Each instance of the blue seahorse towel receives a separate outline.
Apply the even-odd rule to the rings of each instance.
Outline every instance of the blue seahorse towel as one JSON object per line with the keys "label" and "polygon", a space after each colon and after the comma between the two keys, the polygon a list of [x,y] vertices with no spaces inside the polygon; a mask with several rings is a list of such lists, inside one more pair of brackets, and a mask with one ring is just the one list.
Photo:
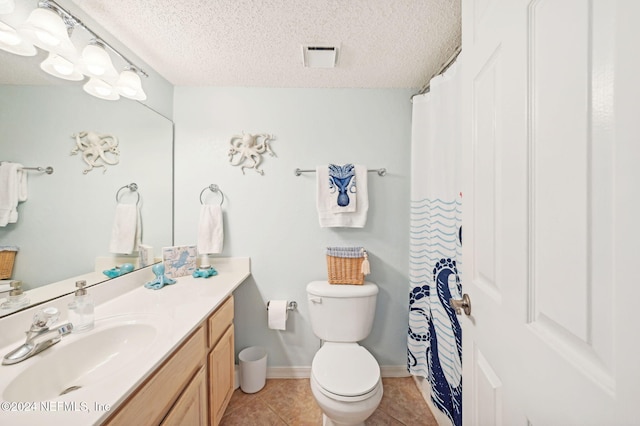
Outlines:
{"label": "blue seahorse towel", "polygon": [[365,166],[349,164],[341,165],[333,165],[317,166],[316,170],[317,184],[317,208],[321,227],[354,227],[359,228],[364,227],[366,223],[368,207],[367,178],[367,170]]}

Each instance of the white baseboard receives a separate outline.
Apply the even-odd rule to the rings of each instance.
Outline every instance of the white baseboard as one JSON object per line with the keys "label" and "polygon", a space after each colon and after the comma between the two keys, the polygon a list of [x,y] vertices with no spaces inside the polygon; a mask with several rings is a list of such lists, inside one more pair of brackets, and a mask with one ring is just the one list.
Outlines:
{"label": "white baseboard", "polygon": [[284,379],[305,378],[309,378],[311,369],[310,367],[267,367],[267,378],[276,379]]}
{"label": "white baseboard", "polygon": [[381,372],[382,377],[387,378],[409,377],[410,375],[407,369],[407,365],[400,365],[398,366],[380,366]]}
{"label": "white baseboard", "polygon": [[[286,379],[309,378],[310,376],[311,367],[268,367],[266,373],[266,378],[271,379]],[[399,366],[380,366],[382,377],[408,377],[409,374],[405,365]],[[239,368],[236,364],[235,377],[236,388],[239,387]]]}
{"label": "white baseboard", "polygon": [[435,418],[439,426],[453,426],[452,422],[450,421],[448,417],[437,408],[436,408],[431,399],[431,389],[429,383],[425,378],[417,376],[413,376],[414,380],[424,399]]}

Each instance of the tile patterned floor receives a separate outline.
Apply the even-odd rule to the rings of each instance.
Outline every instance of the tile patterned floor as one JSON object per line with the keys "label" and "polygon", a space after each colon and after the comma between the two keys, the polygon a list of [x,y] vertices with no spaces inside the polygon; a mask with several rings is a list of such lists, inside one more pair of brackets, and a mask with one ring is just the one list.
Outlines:
{"label": "tile patterned floor", "polygon": [[[235,390],[220,426],[265,426],[270,425],[285,426],[322,426],[322,413],[312,395],[308,379],[268,379],[264,388],[255,394],[245,394],[239,389]],[[411,376],[405,378],[383,378],[383,398],[376,412],[364,423],[368,426],[388,425],[395,426],[438,426]]]}

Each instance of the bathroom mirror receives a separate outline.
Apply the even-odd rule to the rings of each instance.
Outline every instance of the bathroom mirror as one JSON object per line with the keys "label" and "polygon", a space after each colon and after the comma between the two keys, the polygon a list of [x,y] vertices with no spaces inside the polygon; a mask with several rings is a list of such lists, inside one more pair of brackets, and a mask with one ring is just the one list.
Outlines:
{"label": "bathroom mirror", "polygon": [[[17,223],[0,228],[0,245],[19,246],[11,279],[22,281],[27,293],[66,279],[85,275],[95,270],[95,262],[98,257],[112,257],[109,247],[116,205],[116,194],[122,186],[137,183],[137,194],[126,189],[120,191],[120,203],[135,203],[140,195],[142,242],[153,247],[156,257],[163,247],[172,245],[173,122],[142,104],[125,98],[118,101],[105,101],[86,94],[77,82],[58,81],[39,71],[38,64],[42,57],[19,57],[0,50],[0,161],[13,161],[27,167],[53,167],[53,174],[35,171],[27,171],[27,200],[18,206],[19,217]],[[88,167],[81,155],[70,155],[76,143],[72,135],[82,131],[110,134],[118,138],[119,164],[82,173]],[[97,273],[90,277],[89,286],[109,279],[106,275]],[[53,298],[74,290],[69,289],[48,294]],[[0,317],[13,312],[0,310]]]}

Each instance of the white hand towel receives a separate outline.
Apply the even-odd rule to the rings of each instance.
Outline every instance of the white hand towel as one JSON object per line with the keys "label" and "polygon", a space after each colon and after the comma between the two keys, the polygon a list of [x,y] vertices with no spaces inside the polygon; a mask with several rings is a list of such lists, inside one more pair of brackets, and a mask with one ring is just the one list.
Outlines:
{"label": "white hand towel", "polygon": [[117,254],[130,254],[137,249],[141,239],[141,234],[140,213],[137,204],[117,204],[111,238],[110,247],[110,252]]}
{"label": "white hand towel", "polygon": [[22,165],[17,163],[4,162],[0,164],[0,226],[3,227],[10,223],[16,223],[18,219],[18,214],[17,207],[19,202],[27,201],[27,177]]}
{"label": "white hand towel", "polygon": [[217,254],[222,252],[223,246],[223,216],[221,206],[217,204],[205,204],[201,206],[198,230],[197,247],[198,254]]}
{"label": "white hand towel", "polygon": [[324,208],[326,204],[321,202],[328,190],[328,185],[323,187],[322,182],[328,182],[328,168],[325,166],[317,167],[316,171],[318,180],[317,189],[317,203],[320,227],[350,227],[361,228],[365,226],[367,218],[367,213],[369,205],[368,198],[367,169],[365,166],[355,165],[355,176],[357,184],[357,202],[355,211],[351,212],[335,212],[330,209]]}

